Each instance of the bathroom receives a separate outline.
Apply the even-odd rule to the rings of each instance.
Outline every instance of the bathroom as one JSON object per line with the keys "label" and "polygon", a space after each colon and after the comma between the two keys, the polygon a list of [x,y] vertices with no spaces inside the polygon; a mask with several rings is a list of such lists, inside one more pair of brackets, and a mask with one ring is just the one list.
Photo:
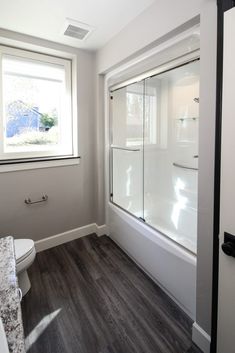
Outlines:
{"label": "bathroom", "polygon": [[213,353],[216,339],[212,310],[216,296],[215,259],[215,175],[216,116],[218,109],[217,17],[221,10],[215,0],[180,0],[176,3],[166,0],[117,0],[84,3],[80,0],[62,0],[59,4],[46,0],[42,3],[25,0],[16,3],[0,0],[0,134],[0,235],[0,353],[78,352],[85,353],[142,352]]}

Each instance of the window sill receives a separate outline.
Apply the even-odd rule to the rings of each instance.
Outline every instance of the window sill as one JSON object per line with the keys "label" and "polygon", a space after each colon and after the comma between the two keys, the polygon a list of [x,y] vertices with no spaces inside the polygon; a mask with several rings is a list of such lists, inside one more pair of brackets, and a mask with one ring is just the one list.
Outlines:
{"label": "window sill", "polygon": [[75,157],[73,158],[53,160],[42,161],[26,162],[19,163],[5,164],[0,165],[0,173],[27,170],[41,169],[46,168],[61,167],[66,166],[79,165],[80,163],[80,157]]}

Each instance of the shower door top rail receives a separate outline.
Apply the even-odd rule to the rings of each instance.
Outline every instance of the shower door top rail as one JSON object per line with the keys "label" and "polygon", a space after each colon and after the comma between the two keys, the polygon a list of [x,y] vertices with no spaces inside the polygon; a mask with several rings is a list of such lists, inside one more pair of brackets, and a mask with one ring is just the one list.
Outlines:
{"label": "shower door top rail", "polygon": [[113,149],[124,150],[124,151],[137,152],[142,151],[140,150],[142,149],[138,148],[124,147],[116,145],[113,145],[109,146]]}
{"label": "shower door top rail", "polygon": [[196,61],[200,59],[200,49],[196,49],[191,52],[180,56],[175,59],[169,61],[153,69],[149,70],[145,72],[144,73],[121,82],[113,85],[109,87],[109,89],[111,93],[124,87],[140,82],[144,80],[168,71],[169,71],[174,68],[180,67],[191,62],[192,62]]}

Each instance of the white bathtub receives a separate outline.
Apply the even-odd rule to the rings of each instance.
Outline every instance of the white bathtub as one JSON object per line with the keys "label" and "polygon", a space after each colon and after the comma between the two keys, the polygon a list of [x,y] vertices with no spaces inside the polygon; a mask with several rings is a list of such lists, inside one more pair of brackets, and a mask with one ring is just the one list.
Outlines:
{"label": "white bathtub", "polygon": [[196,256],[155,230],[154,230],[132,216],[110,203],[108,205],[108,213],[110,237],[167,293],[193,320],[195,320],[196,306]]}

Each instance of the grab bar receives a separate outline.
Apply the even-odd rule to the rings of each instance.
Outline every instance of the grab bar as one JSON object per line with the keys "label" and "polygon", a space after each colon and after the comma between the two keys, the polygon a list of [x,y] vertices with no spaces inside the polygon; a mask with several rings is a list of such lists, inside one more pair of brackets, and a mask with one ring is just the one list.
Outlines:
{"label": "grab bar", "polygon": [[136,152],[140,151],[140,148],[136,148],[122,147],[117,146],[113,145],[109,146],[113,149],[123,150],[125,151]]}
{"label": "grab bar", "polygon": [[39,203],[44,202],[48,200],[48,195],[45,194],[45,196],[44,194],[40,200],[33,201],[29,198],[25,199],[25,200],[24,202],[29,205]]}
{"label": "grab bar", "polygon": [[173,163],[173,166],[185,169],[192,170],[198,170],[198,168],[190,167],[185,166],[177,163]]}

